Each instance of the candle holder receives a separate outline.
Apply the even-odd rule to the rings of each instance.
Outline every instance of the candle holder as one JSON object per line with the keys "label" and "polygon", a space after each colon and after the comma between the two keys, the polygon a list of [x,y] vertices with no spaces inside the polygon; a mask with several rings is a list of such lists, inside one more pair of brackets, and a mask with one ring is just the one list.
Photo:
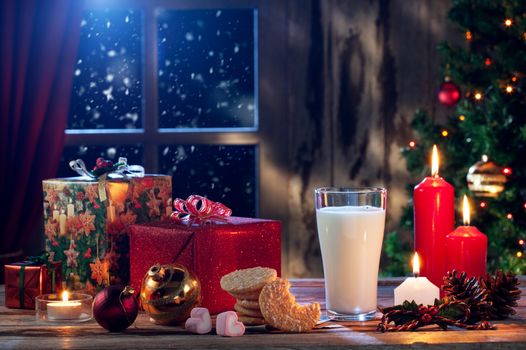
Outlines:
{"label": "candle holder", "polygon": [[92,306],[93,298],[90,294],[74,293],[70,293],[69,300],[63,301],[59,294],[45,294],[36,297],[35,301],[36,319],[53,322],[65,322],[69,323],[74,322],[84,322],[90,320],[92,317]]}

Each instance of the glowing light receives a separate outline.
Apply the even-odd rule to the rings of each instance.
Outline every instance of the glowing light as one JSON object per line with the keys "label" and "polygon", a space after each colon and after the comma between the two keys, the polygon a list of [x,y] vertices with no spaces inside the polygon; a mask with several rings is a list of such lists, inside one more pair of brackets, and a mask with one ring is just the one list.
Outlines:
{"label": "glowing light", "polygon": [[465,195],[464,194],[463,201],[463,224],[467,226],[471,225],[470,224],[470,208],[467,196]]}
{"label": "glowing light", "polygon": [[523,206],[526,210],[526,203],[524,203]]}
{"label": "glowing light", "polygon": [[504,167],[502,170],[502,173],[505,175],[511,175],[512,173],[512,169],[508,167]]}
{"label": "glowing light", "polygon": [[487,162],[489,158],[487,158],[489,157],[485,154],[482,155],[482,160],[483,162]]}
{"label": "glowing light", "polygon": [[416,142],[414,141],[410,141],[409,143],[409,147],[412,148],[414,148],[416,146]]}
{"label": "glowing light", "polygon": [[485,60],[485,64],[486,66],[490,66],[492,63],[492,62],[490,58],[486,58]]}
{"label": "glowing light", "polygon": [[66,302],[69,300],[69,294],[67,290],[65,290],[66,291],[63,291],[62,295],[62,299],[65,303]]}
{"label": "glowing light", "polygon": [[465,116],[464,115],[460,115],[459,118],[460,121],[464,121],[465,120]]}
{"label": "glowing light", "polygon": [[438,177],[439,161],[438,153],[436,145],[433,145],[432,154],[432,163],[431,170],[432,176],[437,177]]}
{"label": "glowing light", "polygon": [[519,252],[516,253],[516,256],[519,258],[521,258],[523,254],[523,253],[519,251]]}
{"label": "glowing light", "polygon": [[510,27],[513,23],[512,19],[508,19],[510,18],[506,19],[504,23],[506,25],[504,26]]}
{"label": "glowing light", "polygon": [[517,76],[516,78],[515,76],[511,78],[512,82],[516,82],[517,80]]}
{"label": "glowing light", "polygon": [[519,245],[524,245],[524,241],[525,240],[521,239],[518,241]]}
{"label": "glowing light", "polygon": [[508,220],[509,218],[509,220],[513,219],[513,215],[510,213],[509,212],[506,216]]}
{"label": "glowing light", "polygon": [[419,264],[419,259],[418,254],[416,251],[413,257],[412,265],[413,269],[413,273],[414,275],[418,275],[420,271]]}
{"label": "glowing light", "polygon": [[472,35],[471,31],[466,31],[465,36],[466,40],[468,41],[472,40]]}
{"label": "glowing light", "polygon": [[485,208],[487,205],[487,203],[483,201],[481,203],[480,201],[480,206],[481,208]]}
{"label": "glowing light", "polygon": [[513,90],[513,86],[509,85],[507,85],[505,89],[506,93],[510,94],[512,93],[514,89]]}
{"label": "glowing light", "polygon": [[482,93],[478,92],[477,91],[474,95],[474,98],[479,101],[481,100],[483,96]]}
{"label": "glowing light", "polygon": [[443,137],[447,137],[448,135],[448,131],[447,130],[443,130],[441,133],[441,134]]}

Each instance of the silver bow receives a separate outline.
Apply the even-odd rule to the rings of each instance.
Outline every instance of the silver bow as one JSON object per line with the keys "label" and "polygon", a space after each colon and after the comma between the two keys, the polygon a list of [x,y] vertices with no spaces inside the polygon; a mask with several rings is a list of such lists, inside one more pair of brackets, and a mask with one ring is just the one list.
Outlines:
{"label": "silver bow", "polygon": [[[144,177],[145,173],[144,167],[140,165],[127,165],[127,158],[123,157],[119,157],[117,164],[117,168],[107,175],[111,178],[121,177],[126,179],[134,177]],[[89,171],[88,171],[84,162],[82,159],[77,159],[69,162],[70,168],[77,173],[82,176],[86,176],[92,178],[97,178]]]}

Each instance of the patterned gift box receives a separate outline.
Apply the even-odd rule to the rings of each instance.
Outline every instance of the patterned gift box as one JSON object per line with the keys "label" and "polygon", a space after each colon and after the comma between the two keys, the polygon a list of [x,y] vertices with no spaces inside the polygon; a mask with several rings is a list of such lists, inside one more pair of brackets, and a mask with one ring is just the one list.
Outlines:
{"label": "patterned gift box", "polygon": [[59,293],[62,288],[62,262],[56,261],[45,263],[39,260],[18,262],[5,265],[5,306],[9,308],[35,309],[35,297],[42,294],[53,293]]}
{"label": "patterned gift box", "polygon": [[128,283],[129,279],[129,246],[128,229],[131,224],[161,220],[172,213],[171,187],[171,176],[163,175],[145,175],[144,177],[114,178],[110,176],[98,180],[87,177],[60,178],[43,181],[44,203],[44,218],[46,241],[46,249],[54,259],[63,261],[63,275],[69,289],[76,290],[83,290],[91,294],[110,284]]}
{"label": "patterned gift box", "polygon": [[237,217],[229,217],[222,220],[213,220],[189,225],[175,220],[166,220],[162,222],[134,225],[130,229],[130,246],[131,286],[140,291],[141,282],[150,267],[158,263],[162,264],[179,263],[194,271],[202,284],[202,305],[208,308],[211,313],[217,313],[228,310],[232,310],[235,302],[234,298],[220,288],[220,280],[222,276],[234,270],[258,266],[273,267],[280,275],[281,267],[281,225],[280,221]]}

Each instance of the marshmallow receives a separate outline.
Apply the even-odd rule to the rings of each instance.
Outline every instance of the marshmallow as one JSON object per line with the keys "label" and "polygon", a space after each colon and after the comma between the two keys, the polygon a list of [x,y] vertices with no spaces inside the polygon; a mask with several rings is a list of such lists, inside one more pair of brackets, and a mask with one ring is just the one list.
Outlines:
{"label": "marshmallow", "polygon": [[245,331],[245,327],[243,323],[239,321],[236,312],[232,311],[228,311],[219,314],[216,319],[216,330],[218,335],[225,336],[233,337],[238,336],[242,336]]}
{"label": "marshmallow", "polygon": [[201,334],[205,334],[210,332],[212,328],[212,323],[208,308],[195,307],[191,311],[190,318],[186,319],[185,328],[189,331],[193,333]]}

